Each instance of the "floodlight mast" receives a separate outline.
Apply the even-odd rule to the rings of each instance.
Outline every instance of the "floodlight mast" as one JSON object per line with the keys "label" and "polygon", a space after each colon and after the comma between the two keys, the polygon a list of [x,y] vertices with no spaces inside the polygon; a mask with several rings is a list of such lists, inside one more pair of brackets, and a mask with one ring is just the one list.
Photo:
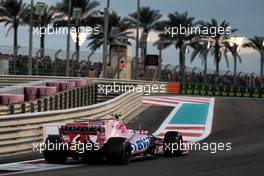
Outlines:
{"label": "floodlight mast", "polygon": [[107,76],[106,68],[107,63],[108,49],[108,34],[109,18],[109,12],[110,4],[110,0],[107,0],[107,6],[108,7],[104,8],[104,37],[103,54],[103,77],[106,78]]}
{"label": "floodlight mast", "polygon": [[28,70],[28,75],[32,75],[32,53],[33,37],[33,11],[34,7],[33,6],[34,2],[35,1],[31,0],[30,9],[30,25],[29,40],[29,51],[28,56],[29,54]]}
{"label": "floodlight mast", "polygon": [[71,20],[71,14],[72,0],[68,0],[68,17],[67,26],[68,30],[67,37],[66,54],[66,71],[65,75],[68,76],[70,75],[70,32],[69,32],[71,28],[70,24]]}

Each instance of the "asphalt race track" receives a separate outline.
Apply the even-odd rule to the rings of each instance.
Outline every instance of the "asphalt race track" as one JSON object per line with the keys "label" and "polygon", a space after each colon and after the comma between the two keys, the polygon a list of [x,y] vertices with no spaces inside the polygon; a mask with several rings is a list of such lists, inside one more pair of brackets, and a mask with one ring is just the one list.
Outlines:
{"label": "asphalt race track", "polygon": [[[84,165],[72,168],[34,173],[23,174],[21,175],[40,176],[106,176],[116,176],[120,175],[129,176],[135,175],[152,176],[171,176],[221,176],[225,175],[230,176],[264,176],[264,100],[244,99],[216,98],[213,127],[211,135],[203,142],[232,142],[232,151],[222,151],[212,154],[210,152],[194,151],[188,156],[173,158],[166,158],[162,156],[152,160],[145,160],[133,162],[126,166],[119,166],[102,164],[100,165]],[[172,109],[167,107],[150,107],[129,124],[129,126],[138,129],[142,122],[142,127],[154,132],[158,128],[160,124]]]}

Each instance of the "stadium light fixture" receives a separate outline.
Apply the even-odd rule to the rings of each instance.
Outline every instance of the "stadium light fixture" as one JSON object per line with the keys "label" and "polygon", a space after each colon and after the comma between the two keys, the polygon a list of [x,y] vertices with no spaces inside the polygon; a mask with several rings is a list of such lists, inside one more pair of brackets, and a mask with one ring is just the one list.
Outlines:
{"label": "stadium light fixture", "polygon": [[[88,33],[81,32],[83,33],[79,33],[78,37],[79,41],[79,46],[82,46],[86,40]],[[71,32],[70,35],[74,43],[78,42],[77,41],[77,33],[75,32]]]}
{"label": "stadium light fixture", "polygon": [[37,3],[35,7],[35,14],[39,16],[44,16],[45,12],[46,4],[42,2],[37,2]]}
{"label": "stadium light fixture", "polygon": [[[82,8],[78,7],[73,7],[72,17],[75,22],[75,23],[77,30],[79,30],[81,17],[82,13]],[[86,39],[86,33],[80,33],[76,31],[77,32],[73,33],[74,36],[75,34],[75,39],[76,43],[75,41],[76,44],[78,39],[78,46],[82,45],[83,44],[85,39],[82,39],[85,37]],[[79,61],[80,53],[79,55],[79,50],[77,50],[76,55],[76,60]],[[72,36],[72,34],[70,35]]]}
{"label": "stadium light fixture", "polygon": [[207,49],[210,49],[211,45],[210,41],[208,41],[207,45]]}
{"label": "stadium light fixture", "polygon": [[229,43],[232,48],[235,44],[237,47],[237,52],[238,52],[240,48],[243,44],[245,40],[245,37],[230,37],[228,40]]}
{"label": "stadium light fixture", "polygon": [[82,9],[80,8],[74,7],[73,10],[72,18],[75,20],[80,20],[82,12]]}

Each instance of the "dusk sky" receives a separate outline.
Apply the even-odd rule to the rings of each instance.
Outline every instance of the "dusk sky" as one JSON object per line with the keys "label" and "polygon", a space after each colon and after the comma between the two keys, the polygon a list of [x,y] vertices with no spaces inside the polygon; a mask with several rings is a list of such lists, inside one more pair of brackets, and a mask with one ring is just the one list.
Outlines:
{"label": "dusk sky", "polygon": [[[153,9],[159,9],[165,17],[168,13],[177,11],[181,13],[187,11],[190,16],[194,16],[198,20],[209,20],[213,18],[217,19],[218,21],[227,20],[232,28],[235,28],[239,30],[233,35],[249,37],[260,36],[264,36],[264,0],[141,0],[141,6],[149,6]],[[260,55],[252,50],[245,49],[241,50],[242,62],[238,67],[238,71],[251,72],[259,72]],[[111,0],[111,9],[115,10],[119,15],[124,16],[128,15],[136,10],[136,0]],[[66,46],[66,36],[61,36],[47,36],[46,41],[46,49],[60,49],[65,50]],[[163,63],[168,63],[174,65],[178,65],[178,50],[172,47],[171,47],[163,51]],[[4,28],[2,24],[0,27],[0,46],[5,45],[12,46],[13,40],[13,31],[11,30],[7,38],[6,35],[7,28]],[[26,48],[28,45],[28,26],[19,28],[19,45]],[[201,67],[201,62],[199,58],[194,62],[191,65],[187,56],[187,65],[192,67],[196,66]],[[152,47],[152,43],[149,41],[148,48],[149,54],[157,54],[158,52],[156,49]],[[34,46],[35,48],[39,47],[39,40],[38,36],[34,36]],[[221,65],[222,70],[228,70],[228,69],[223,58]],[[101,6],[97,9],[103,9],[106,4],[106,0],[100,0]],[[81,47],[81,51],[89,52],[90,51],[86,48],[87,42]],[[42,2],[53,3],[60,2],[57,0],[42,0]],[[98,61],[100,57],[101,50],[98,50],[95,57]],[[232,58],[230,55],[230,65],[229,69],[233,70]],[[209,67],[214,69],[213,59],[211,59]],[[156,36],[154,33],[150,36],[154,41]],[[71,46],[74,51],[74,44],[72,41]],[[132,53],[134,56],[134,47],[132,47]],[[0,49],[0,53],[4,50]]]}

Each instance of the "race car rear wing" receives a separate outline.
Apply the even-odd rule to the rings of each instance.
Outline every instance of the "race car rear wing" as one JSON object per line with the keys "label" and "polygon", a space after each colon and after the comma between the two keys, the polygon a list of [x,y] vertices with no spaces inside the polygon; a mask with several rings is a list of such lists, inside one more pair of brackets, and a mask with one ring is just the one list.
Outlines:
{"label": "race car rear wing", "polygon": [[84,133],[90,135],[97,135],[98,132],[102,132],[101,133],[105,132],[105,128],[100,126],[90,126],[92,127],[87,126],[69,125],[64,125],[60,127],[61,133],[65,134],[70,133],[77,133],[79,134]]}
{"label": "race car rear wing", "polygon": [[44,125],[43,126],[43,141],[45,142],[48,136],[51,135],[59,135],[59,130],[62,125],[66,125],[64,124],[46,124]]}

